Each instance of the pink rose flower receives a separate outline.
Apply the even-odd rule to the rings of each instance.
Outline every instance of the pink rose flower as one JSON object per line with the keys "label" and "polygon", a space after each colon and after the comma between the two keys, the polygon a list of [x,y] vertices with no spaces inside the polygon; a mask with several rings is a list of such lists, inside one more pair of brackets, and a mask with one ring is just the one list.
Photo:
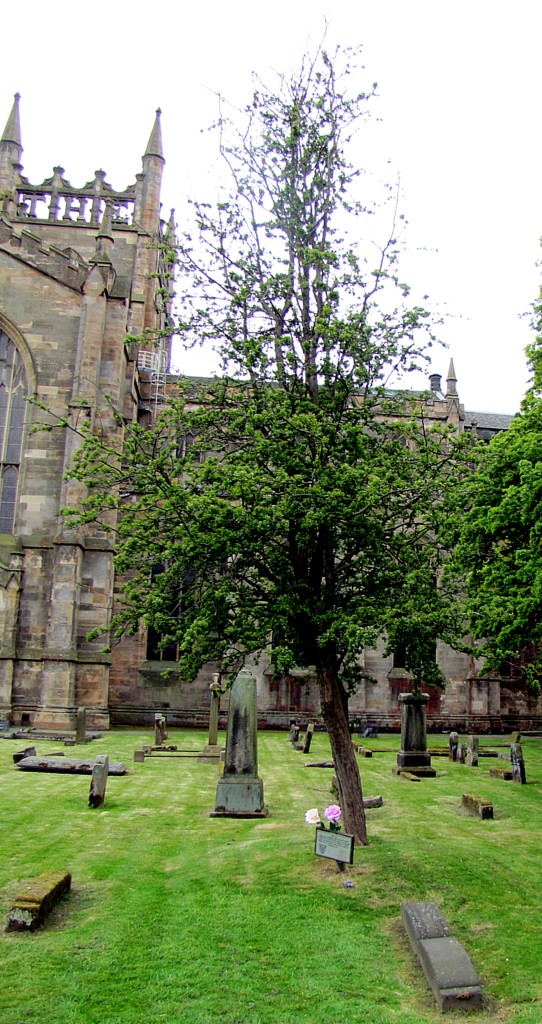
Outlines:
{"label": "pink rose flower", "polygon": [[316,825],[320,823],[321,819],[317,808],[312,808],[307,811],[305,815],[305,820],[307,823]]}
{"label": "pink rose flower", "polygon": [[336,824],[338,823],[341,816],[341,808],[337,805],[331,805],[326,808],[324,812],[324,816],[327,820]]}

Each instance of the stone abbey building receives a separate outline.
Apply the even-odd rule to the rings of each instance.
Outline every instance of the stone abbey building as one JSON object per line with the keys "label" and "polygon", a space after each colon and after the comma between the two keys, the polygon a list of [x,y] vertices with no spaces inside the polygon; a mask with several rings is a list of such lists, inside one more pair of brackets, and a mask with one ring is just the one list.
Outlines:
{"label": "stone abbey building", "polygon": [[[175,650],[160,650],[151,631],[143,630],[106,651],[103,638],[89,642],[88,631],[109,625],[115,590],[112,543],[108,534],[92,528],[70,530],[60,510],[78,502],[80,484],[65,479],[78,440],[77,427],[85,423],[106,436],[119,435],[131,421],[149,422],[164,399],[168,381],[168,348],[138,350],[129,337],[160,331],[166,338],[171,309],[158,241],[173,226],[160,220],[160,190],[164,163],[159,110],[133,184],[119,192],[110,186],[102,169],[81,186],[72,186],[61,166],[40,184],[31,184],[23,174],[19,99],[17,95],[0,140],[0,721],[52,730],[73,728],[77,706],[85,706],[91,727],[101,729],[114,725],[149,724],[155,710],[164,711],[172,723],[205,724],[210,697],[209,684],[216,666],[210,665],[193,684],[181,683],[175,675]],[[513,679],[479,678],[475,662],[439,644],[435,654],[448,680],[446,691],[432,694],[427,716],[441,727],[483,730],[542,724],[542,705]],[[293,711],[304,717],[318,713],[317,687],[306,671],[274,680],[269,659],[263,656],[256,667],[260,724],[285,725]],[[365,654],[365,672],[377,682],[364,682],[350,701],[351,713],[383,727],[399,724],[398,694],[409,686],[401,665],[369,649]],[[439,375],[432,375],[426,414],[461,430],[474,430],[484,439],[507,426],[508,417],[464,412],[452,363],[444,388]],[[74,429],[33,430],[42,422],[68,421]]]}

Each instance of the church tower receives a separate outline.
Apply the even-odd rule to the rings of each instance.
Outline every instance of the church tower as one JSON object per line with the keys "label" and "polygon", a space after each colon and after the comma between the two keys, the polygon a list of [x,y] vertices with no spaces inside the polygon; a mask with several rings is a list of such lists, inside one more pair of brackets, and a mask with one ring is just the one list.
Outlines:
{"label": "church tower", "polygon": [[108,727],[110,657],[105,636],[87,641],[89,631],[108,627],[113,593],[113,535],[92,527],[71,529],[61,510],[80,499],[82,484],[64,479],[79,441],[78,426],[101,432],[107,439],[121,441],[125,425],[134,420],[143,404],[152,415],[150,396],[142,403],[142,389],[150,389],[154,370],[167,368],[167,352],[150,344],[157,336],[166,337],[171,306],[158,245],[163,228],[160,219],[160,191],[164,164],[159,109],[134,184],[115,192],[100,169],[81,187],[72,185],[59,165],[41,184],[32,184],[23,175],[19,97],[17,93],[0,141],[0,720],[47,729],[73,727],[77,707],[84,704],[92,728]]}

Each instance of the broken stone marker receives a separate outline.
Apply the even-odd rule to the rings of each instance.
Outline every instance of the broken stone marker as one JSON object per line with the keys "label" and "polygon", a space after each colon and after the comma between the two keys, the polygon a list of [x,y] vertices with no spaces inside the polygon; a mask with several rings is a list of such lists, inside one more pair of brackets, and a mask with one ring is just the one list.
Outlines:
{"label": "broken stone marker", "polygon": [[446,921],[435,903],[429,901],[417,903],[404,903],[401,908],[401,917],[412,947],[420,962],[428,982],[442,1010],[480,1008],[483,998],[480,980],[468,955],[458,940],[452,937]]}
{"label": "broken stone marker", "polygon": [[13,759],[14,763],[18,763],[25,758],[31,756],[36,756],[36,747],[31,746],[13,754]]}
{"label": "broken stone marker", "polygon": [[263,782],[258,776],[257,749],[257,707],[256,680],[248,670],[242,669],[237,676],[231,689],[228,719],[224,773],[217,786],[215,811],[210,814],[214,817],[238,817],[247,818],[268,816],[264,803]]}
{"label": "broken stone marker", "polygon": [[69,872],[53,872],[44,873],[22,889],[15,901],[8,915],[7,931],[33,931],[44,923],[45,919],[63,894],[69,891],[71,884],[71,876]]}
{"label": "broken stone marker", "polygon": [[512,743],[510,749],[510,757],[513,781],[520,784],[526,784],[525,766],[521,744],[519,743]]}
{"label": "broken stone marker", "polygon": [[452,731],[449,735],[449,759],[454,762],[457,761],[458,743],[458,732]]}
{"label": "broken stone marker", "polygon": [[294,747],[298,743],[299,739],[300,727],[293,721],[290,727],[289,737],[292,744]]}
{"label": "broken stone marker", "polygon": [[95,808],[103,806],[105,799],[105,794],[108,776],[109,766],[109,759],[107,755],[98,755],[95,760],[92,775],[89,798],[89,806]]}

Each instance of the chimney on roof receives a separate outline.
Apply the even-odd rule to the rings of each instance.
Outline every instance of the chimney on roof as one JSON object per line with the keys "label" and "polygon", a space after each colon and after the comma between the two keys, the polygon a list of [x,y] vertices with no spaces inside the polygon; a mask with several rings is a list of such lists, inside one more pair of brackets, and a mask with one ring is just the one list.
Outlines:
{"label": "chimney on roof", "polygon": [[441,374],[434,373],[429,375],[430,389],[432,392],[436,392],[441,393]]}

